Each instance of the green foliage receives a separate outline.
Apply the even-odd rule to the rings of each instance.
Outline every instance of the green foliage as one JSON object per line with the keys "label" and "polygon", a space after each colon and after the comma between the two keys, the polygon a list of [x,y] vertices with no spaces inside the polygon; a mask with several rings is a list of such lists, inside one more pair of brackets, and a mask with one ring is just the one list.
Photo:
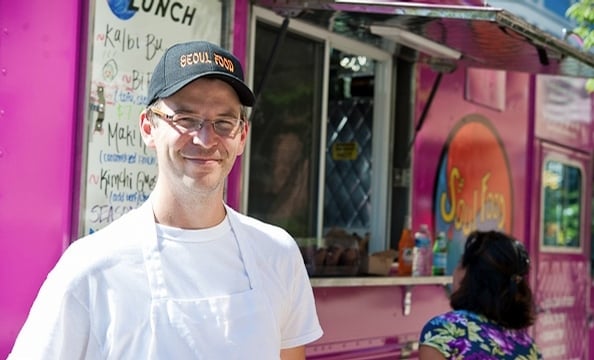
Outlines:
{"label": "green foliage", "polygon": [[571,19],[576,21],[579,24],[586,24],[584,25],[594,24],[594,0],[578,0],[577,2],[570,6],[566,12],[566,16]]}
{"label": "green foliage", "polygon": [[590,93],[594,93],[594,79],[588,79],[586,82],[586,90]]}
{"label": "green foliage", "polygon": [[[594,45],[594,0],[578,0],[567,9],[566,16],[571,20],[575,21],[577,27],[572,31],[576,34],[580,36],[583,41],[582,46],[584,50],[590,50]],[[588,79],[586,85],[586,90],[590,93],[594,93],[594,79]]]}
{"label": "green foliage", "polygon": [[566,12],[566,16],[575,22],[577,26],[573,31],[581,37],[583,41],[583,48],[586,50],[591,48],[594,44],[594,33],[593,29],[594,21],[594,0],[579,0],[568,8]]}

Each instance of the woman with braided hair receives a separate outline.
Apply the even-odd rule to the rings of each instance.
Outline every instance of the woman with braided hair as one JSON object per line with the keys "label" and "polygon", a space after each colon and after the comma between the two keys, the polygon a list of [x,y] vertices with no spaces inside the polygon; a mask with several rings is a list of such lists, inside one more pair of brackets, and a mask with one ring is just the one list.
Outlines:
{"label": "woman with braided hair", "polygon": [[535,322],[535,308],[528,278],[530,263],[527,251],[519,241],[501,232],[493,231],[475,231],[468,236],[462,257],[453,274],[452,294],[450,300],[452,311],[434,317],[425,324],[420,337],[419,359],[424,360],[447,359],[543,359],[527,329]]}

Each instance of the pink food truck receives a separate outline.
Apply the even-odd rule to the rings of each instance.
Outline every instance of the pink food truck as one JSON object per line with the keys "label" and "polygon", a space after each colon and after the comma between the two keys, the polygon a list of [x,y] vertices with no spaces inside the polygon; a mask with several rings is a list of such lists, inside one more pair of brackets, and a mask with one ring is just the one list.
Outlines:
{"label": "pink food truck", "polygon": [[[546,359],[588,359],[594,356],[592,256],[594,122],[592,97],[585,89],[586,79],[594,77],[594,56],[562,36],[555,35],[517,10],[488,6],[482,1],[260,0],[55,0],[50,11],[43,0],[0,2],[0,238],[4,249],[0,256],[0,358],[8,354],[40,286],[64,250],[80,237],[98,230],[145,201],[156,180],[156,156],[142,145],[136,118],[145,104],[150,72],[166,46],[189,39],[207,39],[231,50],[242,60],[258,101],[250,113],[249,148],[234,167],[227,186],[227,203],[242,212],[286,228],[299,243],[310,275],[324,336],[306,347],[307,359],[374,359],[417,358],[419,330],[430,317],[448,310],[451,276],[466,236],[475,229],[497,229],[512,234],[526,245],[531,257],[530,282],[535,294],[538,319],[530,330]],[[443,232],[449,242],[445,276],[398,276],[398,243],[407,217],[414,231],[426,224],[433,237]]]}

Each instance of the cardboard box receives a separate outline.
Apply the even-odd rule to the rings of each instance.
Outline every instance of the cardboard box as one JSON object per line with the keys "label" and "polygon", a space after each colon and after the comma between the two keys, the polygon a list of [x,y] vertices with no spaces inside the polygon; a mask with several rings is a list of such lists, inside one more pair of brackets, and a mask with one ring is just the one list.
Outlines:
{"label": "cardboard box", "polygon": [[391,268],[394,261],[398,253],[396,250],[390,250],[374,253],[368,256],[363,258],[361,266],[361,273],[375,275],[381,275],[385,276],[390,274]]}

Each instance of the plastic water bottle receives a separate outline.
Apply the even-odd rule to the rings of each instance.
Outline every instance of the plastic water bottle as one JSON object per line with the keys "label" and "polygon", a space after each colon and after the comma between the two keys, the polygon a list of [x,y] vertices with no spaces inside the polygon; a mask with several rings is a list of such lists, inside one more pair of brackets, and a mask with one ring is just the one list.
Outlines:
{"label": "plastic water bottle", "polygon": [[415,244],[413,251],[412,276],[431,276],[431,253],[432,245],[431,236],[428,227],[425,223],[420,226],[418,233],[417,231],[414,236]]}
{"label": "plastic water bottle", "polygon": [[446,274],[448,250],[448,243],[446,235],[444,232],[439,232],[434,244],[433,249],[433,255],[432,274],[436,276],[442,276]]}

